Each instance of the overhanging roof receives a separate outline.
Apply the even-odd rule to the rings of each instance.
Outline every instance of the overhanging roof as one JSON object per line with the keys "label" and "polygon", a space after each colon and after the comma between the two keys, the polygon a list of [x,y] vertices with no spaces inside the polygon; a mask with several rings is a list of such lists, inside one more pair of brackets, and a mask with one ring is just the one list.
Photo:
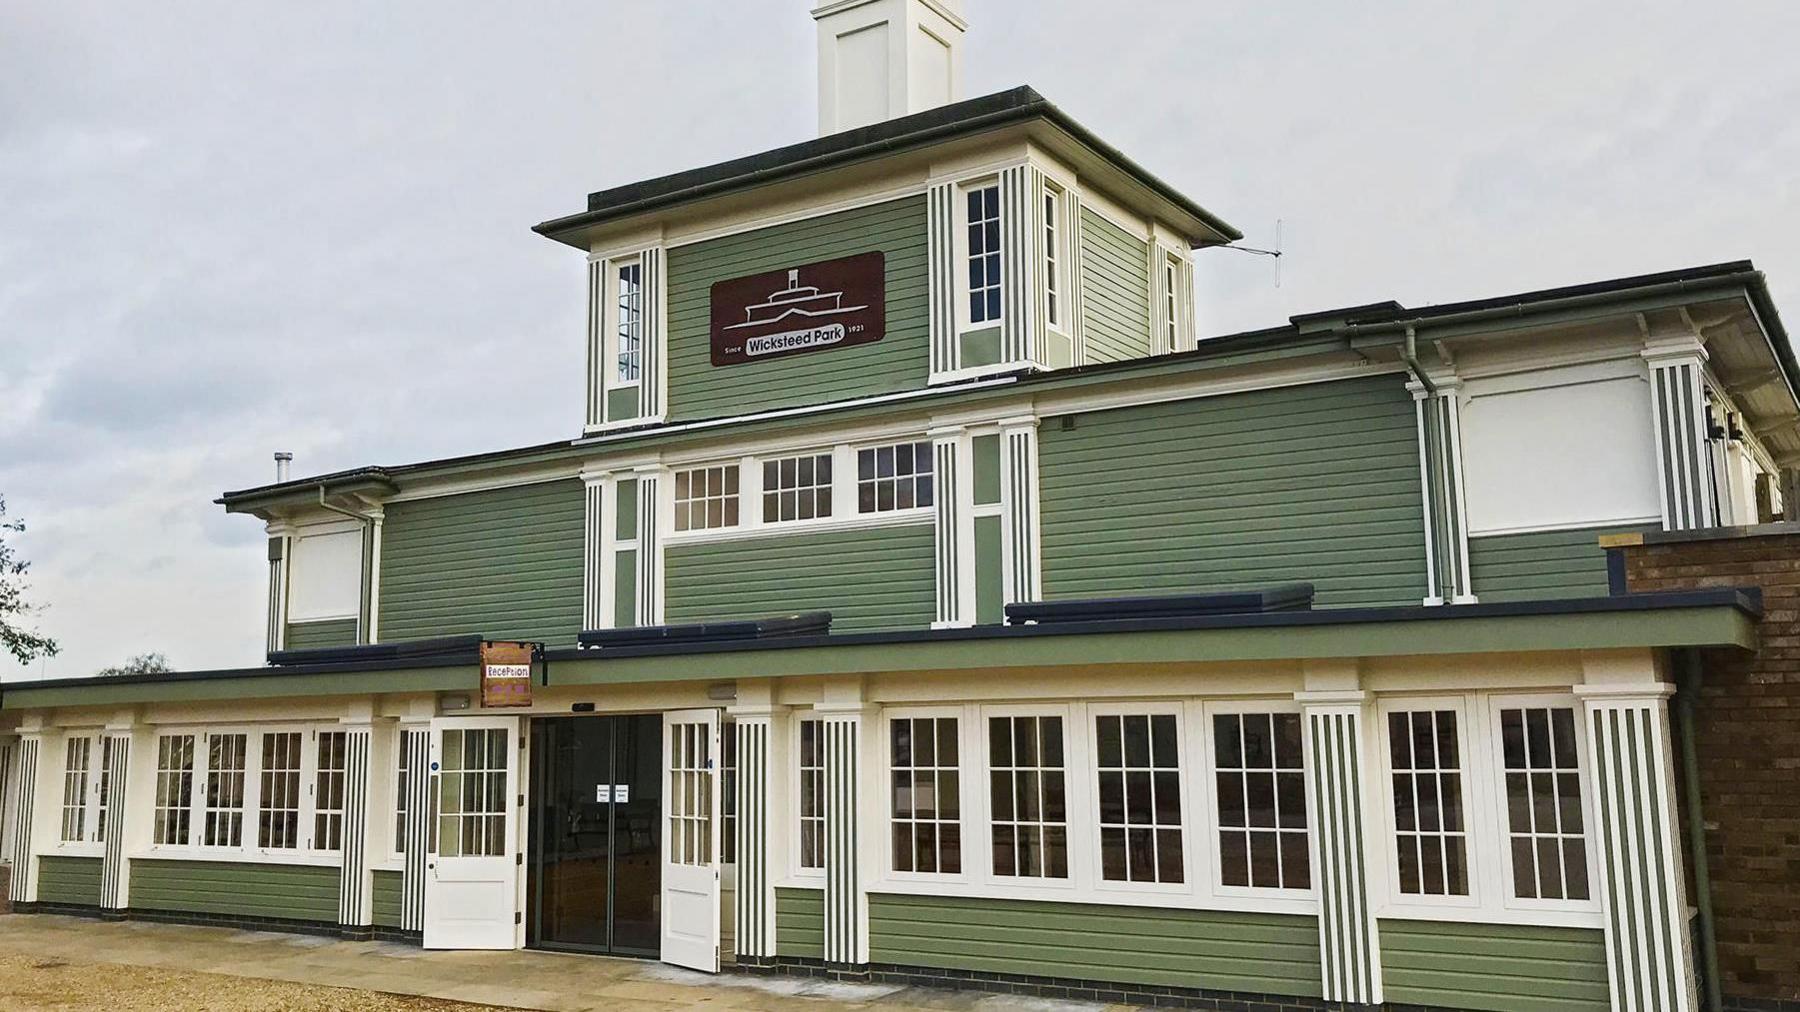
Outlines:
{"label": "overhanging roof", "polygon": [[[1762,601],[1757,590],[1704,590],[1516,603],[1252,613],[1187,618],[964,628],[700,643],[674,642],[588,650],[547,651],[538,677],[549,687],[900,672],[991,672],[1017,675],[1058,668],[1130,664],[1162,664],[1713,646],[1755,648]],[[442,658],[257,668],[133,677],[64,679],[0,685],[0,710],[158,702],[471,690],[478,688],[475,660],[464,652]]]}
{"label": "overhanging roof", "polygon": [[534,225],[537,233],[585,249],[575,234],[597,225],[738,190],[788,180],[961,137],[1036,120],[1044,120],[1151,190],[1156,196],[1215,231],[1218,243],[1242,239],[1240,232],[1119,152],[1026,85],[1011,90],[971,99],[719,163],[591,193],[584,211]]}

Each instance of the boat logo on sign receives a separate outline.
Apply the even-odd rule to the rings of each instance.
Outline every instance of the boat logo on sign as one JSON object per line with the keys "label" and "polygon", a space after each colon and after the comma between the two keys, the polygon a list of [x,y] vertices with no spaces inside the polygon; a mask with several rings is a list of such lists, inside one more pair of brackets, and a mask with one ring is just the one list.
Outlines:
{"label": "boat logo on sign", "polygon": [[869,343],[882,339],[885,329],[885,254],[878,251],[718,282],[711,288],[711,362],[716,366],[762,361],[818,350]]}

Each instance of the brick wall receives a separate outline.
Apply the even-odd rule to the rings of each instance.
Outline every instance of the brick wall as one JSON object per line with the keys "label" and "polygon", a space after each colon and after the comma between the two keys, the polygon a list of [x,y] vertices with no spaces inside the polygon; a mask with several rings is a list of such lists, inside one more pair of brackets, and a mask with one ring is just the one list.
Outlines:
{"label": "brick wall", "polygon": [[1758,652],[1708,651],[1702,657],[1702,687],[1694,703],[1696,744],[1717,930],[1720,985],[1728,1005],[1751,1007],[1800,1002],[1800,526],[1785,524],[1733,532],[1702,532],[1693,540],[1675,541],[1672,534],[1648,535],[1650,543],[1624,549],[1626,585],[1631,592],[1741,586],[1762,587],[1765,613]]}

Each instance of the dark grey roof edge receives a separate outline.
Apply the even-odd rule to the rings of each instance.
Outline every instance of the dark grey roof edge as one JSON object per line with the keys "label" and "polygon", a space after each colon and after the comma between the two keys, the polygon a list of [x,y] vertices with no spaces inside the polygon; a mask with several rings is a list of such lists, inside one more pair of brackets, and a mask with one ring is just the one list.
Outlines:
{"label": "dark grey roof edge", "polygon": [[335,661],[328,663],[276,665],[139,675],[105,676],[83,676],[38,680],[0,682],[0,699],[9,691],[51,688],[178,683],[243,678],[267,678],[451,667],[474,665],[479,662],[479,652],[472,650],[458,650],[379,659]]}
{"label": "dark grey roof edge", "polygon": [[[1800,389],[1800,367],[1770,296],[1765,277],[1749,259],[1734,261],[1412,309],[1392,300],[1336,310],[1325,310],[1291,316],[1290,323],[1202,339],[1196,348],[1174,353],[1020,375],[1021,384],[1045,384],[1068,378],[1110,372],[1123,373],[1184,362],[1197,362],[1310,338],[1330,338],[1329,329],[1302,335],[1299,323],[1338,317],[1362,326],[1415,318],[1425,319],[1478,309],[1522,305],[1579,295],[1616,294],[1628,298],[1634,289],[1683,280],[1699,286],[1741,284],[1756,308],[1785,372],[1796,389]],[[389,480],[428,468],[494,461],[567,449],[582,441],[577,437],[519,447],[477,452],[396,465],[370,466],[222,493],[214,502],[224,506],[365,478]],[[654,437],[667,427],[648,426],[623,433]],[[818,406],[820,414],[857,407],[856,402]],[[947,396],[963,391],[964,385],[948,385],[934,390]],[[679,423],[691,425],[722,421],[724,416]]]}
{"label": "dark grey roof edge", "polygon": [[551,239],[568,231],[660,208],[823,170],[936,142],[1042,117],[1152,189],[1157,194],[1201,221],[1229,242],[1243,238],[1240,232],[1095,135],[1028,85],[718,163],[590,193],[585,211],[539,223],[532,230]]}
{"label": "dark grey roof edge", "polygon": [[1763,616],[1761,588],[1716,588],[1596,597],[1436,606],[1410,606],[1253,612],[1171,618],[1106,620],[1035,625],[1001,625],[742,640],[655,644],[597,649],[562,648],[544,652],[546,662],[650,656],[863,645],[882,645],[1161,631],[1200,631],[1253,628],[1277,628],[1573,614],[1610,614],[1705,607],[1731,607],[1756,620]]}

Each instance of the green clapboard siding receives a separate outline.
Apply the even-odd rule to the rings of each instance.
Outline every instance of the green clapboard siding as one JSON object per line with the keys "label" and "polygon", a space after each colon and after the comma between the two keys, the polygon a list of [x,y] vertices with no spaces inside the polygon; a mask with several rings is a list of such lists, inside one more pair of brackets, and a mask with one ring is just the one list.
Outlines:
{"label": "green clapboard siding", "polygon": [[102,860],[98,858],[57,856],[44,856],[39,860],[38,902],[50,904],[99,907],[101,900],[102,874]]}
{"label": "green clapboard siding", "polygon": [[801,611],[824,610],[833,613],[833,633],[928,628],[935,615],[933,526],[926,523],[870,529],[766,536],[731,541],[669,546],[665,551],[665,619],[672,624],[710,620],[755,618]]}
{"label": "green clapboard siding", "polygon": [[1081,213],[1082,235],[1081,273],[1083,301],[1082,310],[1087,362],[1107,362],[1148,356],[1151,348],[1147,244],[1091,210],[1084,208]]}
{"label": "green clapboard siding", "polygon": [[1598,544],[1600,534],[1646,528],[1616,526],[1469,538],[1470,578],[1474,594],[1484,602],[1570,597],[1607,596],[1609,592],[1606,553]]}
{"label": "green clapboard siding", "polygon": [[373,885],[373,901],[371,909],[372,924],[379,927],[400,928],[402,920],[403,873],[395,871],[373,871],[372,875]]}
{"label": "green clapboard siding", "polygon": [[[925,198],[920,195],[674,248],[668,252],[668,407],[671,421],[723,416],[925,387],[928,373],[927,228]],[[877,250],[885,255],[886,330],[883,339],[869,344],[816,351],[770,361],[714,367],[710,359],[710,288],[715,282]]]}
{"label": "green clapboard siding", "polygon": [[465,634],[573,646],[581,626],[585,492],[580,480],[559,481],[388,504],[383,535],[379,639],[386,642]]}
{"label": "green clapboard siding", "polygon": [[952,897],[870,895],[870,945],[872,962],[995,973],[1008,973],[1124,983],[1317,997],[1322,995],[1317,918],[1305,916]]}
{"label": "green clapboard siding", "polygon": [[1585,1012],[1610,1007],[1603,932],[1597,929],[1389,920],[1378,922],[1385,998],[1393,1003],[1519,1012]]}
{"label": "green clapboard siding", "polygon": [[777,955],[785,957],[806,958],[823,958],[823,890],[801,889],[775,889],[775,898]]}
{"label": "green clapboard siding", "polygon": [[1303,580],[1315,583],[1318,607],[1418,604],[1425,592],[1424,541],[1414,408],[1401,376],[1388,375],[1076,415],[1072,430],[1051,418],[1040,428],[1041,539],[1045,593],[1051,598],[1145,595]]}
{"label": "green clapboard siding", "polygon": [[357,620],[353,619],[333,620],[289,623],[286,630],[285,649],[297,650],[357,645]]}
{"label": "green clapboard siding", "polygon": [[130,884],[130,907],[137,910],[190,913],[335,923],[338,917],[339,869],[335,867],[173,860],[133,860]]}

